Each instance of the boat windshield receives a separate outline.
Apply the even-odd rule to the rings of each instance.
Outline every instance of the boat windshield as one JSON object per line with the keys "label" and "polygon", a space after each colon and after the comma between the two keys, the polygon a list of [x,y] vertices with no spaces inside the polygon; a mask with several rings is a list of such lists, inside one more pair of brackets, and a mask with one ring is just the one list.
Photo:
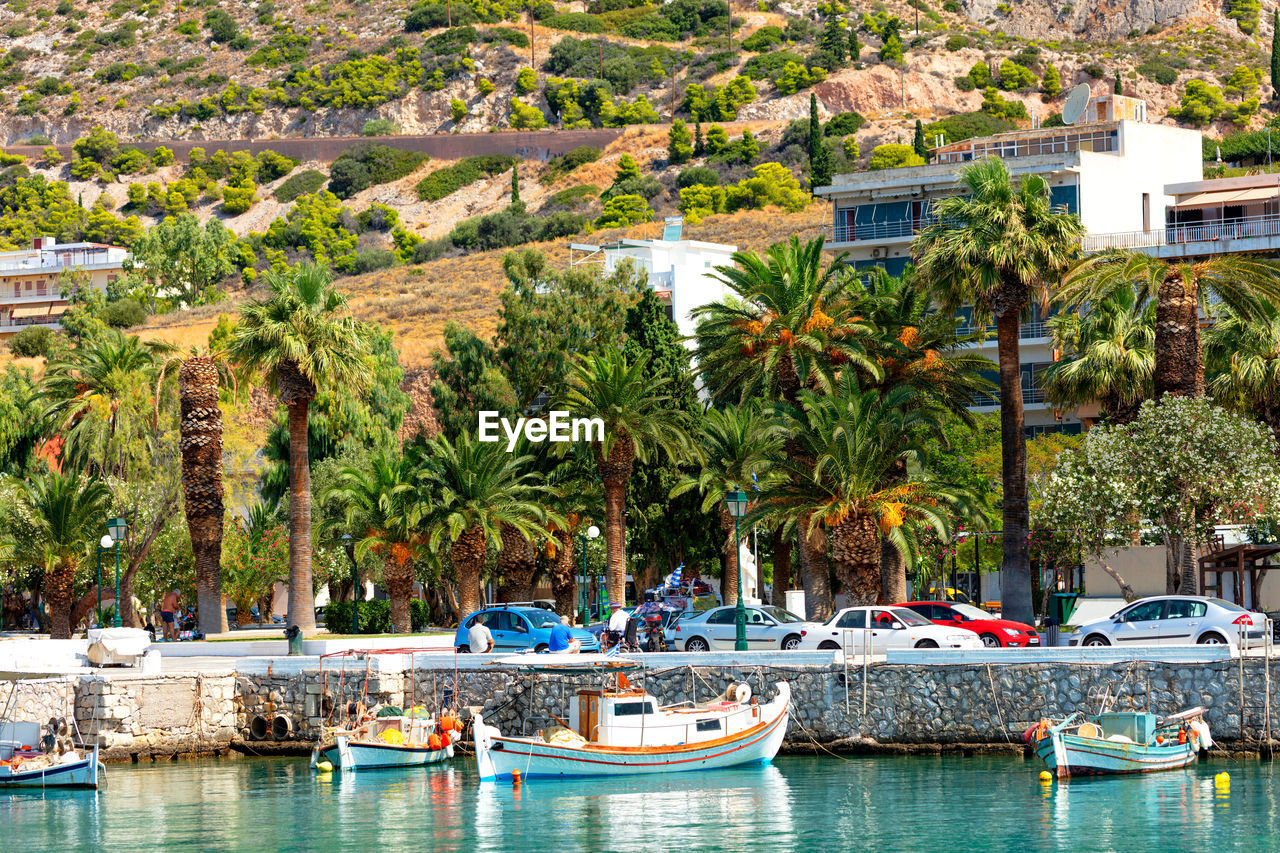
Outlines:
{"label": "boat windshield", "polygon": [[794,614],[780,607],[768,605],[760,608],[766,613],[778,622],[783,624],[792,623],[797,623],[803,621]]}
{"label": "boat windshield", "polygon": [[972,605],[956,602],[950,604],[951,608],[957,612],[972,620],[988,620],[991,618],[990,614]]}
{"label": "boat windshield", "polygon": [[907,608],[897,607],[899,608],[892,608],[890,612],[905,625],[911,627],[930,626],[932,623],[913,611]]}
{"label": "boat windshield", "polygon": [[542,608],[527,608],[519,611],[524,617],[528,619],[535,629],[548,628],[553,627],[556,623],[560,621],[558,616],[554,612],[541,609]]}

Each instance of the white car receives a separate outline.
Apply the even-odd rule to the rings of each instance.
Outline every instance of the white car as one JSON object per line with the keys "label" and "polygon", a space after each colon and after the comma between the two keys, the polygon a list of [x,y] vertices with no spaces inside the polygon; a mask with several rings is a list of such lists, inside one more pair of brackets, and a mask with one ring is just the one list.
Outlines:
{"label": "white car", "polygon": [[1073,646],[1107,646],[1215,644],[1239,645],[1241,626],[1245,628],[1245,647],[1261,646],[1267,617],[1264,613],[1250,612],[1236,604],[1221,599],[1198,596],[1156,596],[1141,599],[1128,605],[1107,619],[1099,620],[1079,626],[1069,642]]}
{"label": "white car", "polygon": [[865,646],[874,654],[880,654],[891,648],[936,648],[981,649],[983,644],[977,633],[966,629],[936,625],[908,608],[860,606],[842,609],[825,623],[807,623],[799,648],[804,649],[846,649],[852,654],[860,654]]}
{"label": "white car", "polygon": [[[703,612],[684,614],[666,630],[666,640],[671,649],[681,651],[735,650],[736,641],[736,606],[723,606]],[[780,607],[766,605],[745,607],[747,650],[790,650],[798,647],[802,637],[802,629],[806,624],[799,617]]]}

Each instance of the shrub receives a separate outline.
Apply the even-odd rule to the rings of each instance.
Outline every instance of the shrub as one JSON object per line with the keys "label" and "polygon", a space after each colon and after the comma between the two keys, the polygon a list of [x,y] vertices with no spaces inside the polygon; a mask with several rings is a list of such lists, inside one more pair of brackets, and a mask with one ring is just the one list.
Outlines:
{"label": "shrub", "polygon": [[462,100],[458,98],[453,98],[450,102],[451,117],[455,124],[460,122],[465,118],[468,113],[468,108],[466,103]]}
{"label": "shrub", "polygon": [[172,165],[175,161],[174,155],[172,150],[164,146],[158,146],[151,151],[151,160],[152,164],[158,167]]}
{"label": "shrub", "polygon": [[705,216],[725,212],[726,198],[726,191],[722,186],[695,184],[681,189],[679,194],[680,198],[679,208],[691,225],[697,225]]}
{"label": "shrub", "polygon": [[555,29],[594,34],[604,33],[604,25],[598,16],[587,13],[573,12],[564,12],[549,16],[541,22],[544,26]]}
{"label": "shrub", "polygon": [[328,180],[328,176],[317,170],[309,169],[291,176],[276,188],[273,194],[277,201],[284,203],[290,202],[302,195],[314,192],[322,187]]}
{"label": "shrub", "polygon": [[513,128],[520,129],[540,129],[547,125],[546,119],[541,110],[524,103],[518,98],[512,97],[509,103],[511,111],[510,123]]}
{"label": "shrub", "polygon": [[409,175],[428,159],[427,155],[420,152],[406,151],[371,142],[358,142],[339,156],[331,166],[329,190],[341,199],[345,199],[368,187],[388,183]]}
{"label": "shrub", "polygon": [[1018,101],[1010,101],[1002,97],[994,87],[987,87],[984,93],[984,99],[981,110],[995,117],[1004,119],[1027,118],[1027,112],[1024,104]]}
{"label": "shrub", "polygon": [[703,166],[692,166],[681,171],[676,179],[676,186],[681,189],[696,186],[714,187],[721,185],[721,177],[716,170]]}
{"label": "shrub", "polygon": [[384,118],[368,119],[362,127],[361,135],[366,136],[388,136],[399,135],[401,131],[399,124],[393,120]]}
{"label": "shrub", "polygon": [[257,180],[264,183],[273,181],[288,174],[299,165],[299,161],[282,155],[272,150],[268,149],[261,152],[255,157],[256,173]]}
{"label": "shrub", "polygon": [[454,192],[479,180],[483,177],[497,175],[510,169],[516,164],[516,158],[506,155],[490,155],[466,158],[450,166],[442,168],[426,176],[417,184],[416,189],[419,198],[424,201],[437,201],[450,195]]}
{"label": "shrub", "polygon": [[955,51],[969,47],[971,43],[970,37],[960,34],[953,34],[948,37],[945,44],[946,50],[951,51]]}
{"label": "shrub", "polygon": [[234,19],[226,11],[219,9],[213,9],[206,14],[205,24],[210,33],[211,37],[215,42],[227,44],[235,40],[239,33],[238,27]]}
{"label": "shrub", "polygon": [[587,146],[581,146],[551,159],[548,163],[548,168],[542,179],[543,183],[550,184],[585,164],[597,161],[603,153],[600,149]]}
{"label": "shrub", "polygon": [[1031,87],[1036,84],[1036,76],[1031,70],[1009,59],[1004,59],[999,66],[999,87],[1006,91],[1014,91]]}
{"label": "shrub", "polygon": [[382,248],[360,250],[356,253],[352,270],[356,274],[369,272],[394,266],[398,260],[394,251]]}
{"label": "shrub", "polygon": [[753,167],[753,176],[726,188],[726,209],[731,211],[742,209],[761,209],[773,204],[789,212],[799,212],[810,202],[810,195],[801,188],[799,182],[789,169],[779,163],[767,162]]}
{"label": "shrub", "polygon": [[1162,85],[1172,85],[1178,78],[1178,71],[1174,68],[1157,59],[1150,59],[1137,66],[1138,73]]}
{"label": "shrub", "polygon": [[48,357],[57,345],[57,333],[51,329],[43,327],[32,326],[21,330],[8,341],[8,346],[12,355],[16,357]]}
{"label": "shrub", "polygon": [[925,139],[931,140],[941,134],[947,144],[978,136],[987,136],[1015,129],[1013,122],[993,116],[988,113],[979,111],[971,113],[957,114],[924,126]]}
{"label": "shrub", "polygon": [[[361,634],[383,634],[392,632],[390,601],[377,599],[359,602],[359,628]],[[352,625],[353,601],[329,602],[324,609],[324,619],[326,630],[333,634],[349,633]],[[410,599],[411,629],[416,632],[421,630],[429,625],[429,609],[426,603],[417,599]]]}
{"label": "shrub", "polygon": [[1094,63],[1084,65],[1081,70],[1087,75],[1093,79],[1097,80],[1106,77],[1106,70],[1100,64]]}
{"label": "shrub", "polygon": [[147,313],[143,306],[135,299],[131,297],[126,297],[107,304],[101,311],[98,316],[104,323],[113,328],[125,329],[140,325],[146,321]]}
{"label": "shrub", "polygon": [[[854,133],[867,123],[867,119],[857,112],[842,112],[834,115],[823,125],[823,136],[842,137]],[[807,121],[805,126],[807,139]]]}
{"label": "shrub", "polygon": [[766,52],[783,41],[783,29],[771,25],[762,27],[742,41],[742,47],[746,50],[758,53]]}
{"label": "shrub", "polygon": [[228,185],[223,192],[223,209],[228,215],[237,216],[248,211],[256,200],[256,185],[251,182],[245,182],[238,185]]}
{"label": "shrub", "polygon": [[646,199],[638,195],[618,195],[610,198],[606,201],[603,212],[594,222],[596,228],[623,227],[650,221],[654,214]]}
{"label": "shrub", "polygon": [[517,75],[516,82],[516,90],[521,95],[528,95],[538,90],[538,77],[536,71],[527,67],[521,69]]}
{"label": "shrub", "polygon": [[925,165],[925,159],[915,152],[911,145],[888,143],[877,146],[873,149],[867,166],[868,170],[882,170],[910,166]]}
{"label": "shrub", "polygon": [[496,85],[487,79],[481,78],[477,84],[477,88],[483,98],[495,91],[496,89]]}
{"label": "shrub", "polygon": [[573,209],[586,206],[600,196],[600,188],[591,184],[582,184],[559,191],[547,199],[543,207],[544,211],[555,209]]}

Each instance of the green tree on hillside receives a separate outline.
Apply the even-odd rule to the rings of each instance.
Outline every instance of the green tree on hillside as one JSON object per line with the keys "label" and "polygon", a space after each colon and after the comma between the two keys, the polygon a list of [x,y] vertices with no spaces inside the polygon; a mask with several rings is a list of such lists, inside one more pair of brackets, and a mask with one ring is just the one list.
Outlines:
{"label": "green tree on hillside", "polygon": [[681,165],[688,162],[693,157],[694,151],[690,134],[683,120],[676,118],[672,123],[668,136],[668,157],[670,165]]}
{"label": "green tree on hillside", "polygon": [[825,143],[818,114],[816,94],[810,93],[810,111],[807,141],[810,177],[810,188],[812,193],[817,187],[830,185],[832,177],[832,168],[830,152]]}

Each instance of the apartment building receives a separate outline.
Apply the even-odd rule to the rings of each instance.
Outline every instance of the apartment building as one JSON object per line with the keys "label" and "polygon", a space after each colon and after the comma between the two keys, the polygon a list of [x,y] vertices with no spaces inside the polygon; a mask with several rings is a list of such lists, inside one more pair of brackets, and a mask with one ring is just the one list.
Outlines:
{"label": "apartment building", "polygon": [[59,244],[53,237],[39,237],[34,240],[32,248],[0,253],[0,340],[31,326],[43,326],[59,330],[61,315],[67,310],[70,293],[63,291],[62,273],[70,271],[82,272],[87,278],[87,286],[102,290],[123,274],[123,266],[130,253],[125,248],[95,243],[73,243]]}
{"label": "apartment building", "polygon": [[[847,252],[854,267],[880,266],[899,276],[909,262],[912,240],[931,219],[933,201],[961,192],[957,173],[967,164],[989,156],[1000,156],[1014,176],[1037,174],[1049,182],[1052,202],[1062,210],[1079,215],[1086,232],[1085,249],[1098,250],[1112,244],[1154,242],[1167,238],[1169,221],[1180,221],[1187,204],[1204,192],[1194,189],[1203,178],[1201,135],[1195,131],[1147,122],[1145,104],[1137,99],[1108,94],[1091,99],[1076,125],[1027,129],[940,145],[929,165],[835,176],[831,185],[815,190],[832,201],[832,221],[828,228],[831,249]],[[1022,326],[1021,352],[1027,432],[1080,431],[1081,419],[1095,415],[1095,411],[1054,412],[1047,402],[1039,379],[1053,358],[1044,317],[1036,317]],[[993,334],[979,348],[994,361],[997,347]],[[995,411],[995,399],[975,400],[975,411]]]}

